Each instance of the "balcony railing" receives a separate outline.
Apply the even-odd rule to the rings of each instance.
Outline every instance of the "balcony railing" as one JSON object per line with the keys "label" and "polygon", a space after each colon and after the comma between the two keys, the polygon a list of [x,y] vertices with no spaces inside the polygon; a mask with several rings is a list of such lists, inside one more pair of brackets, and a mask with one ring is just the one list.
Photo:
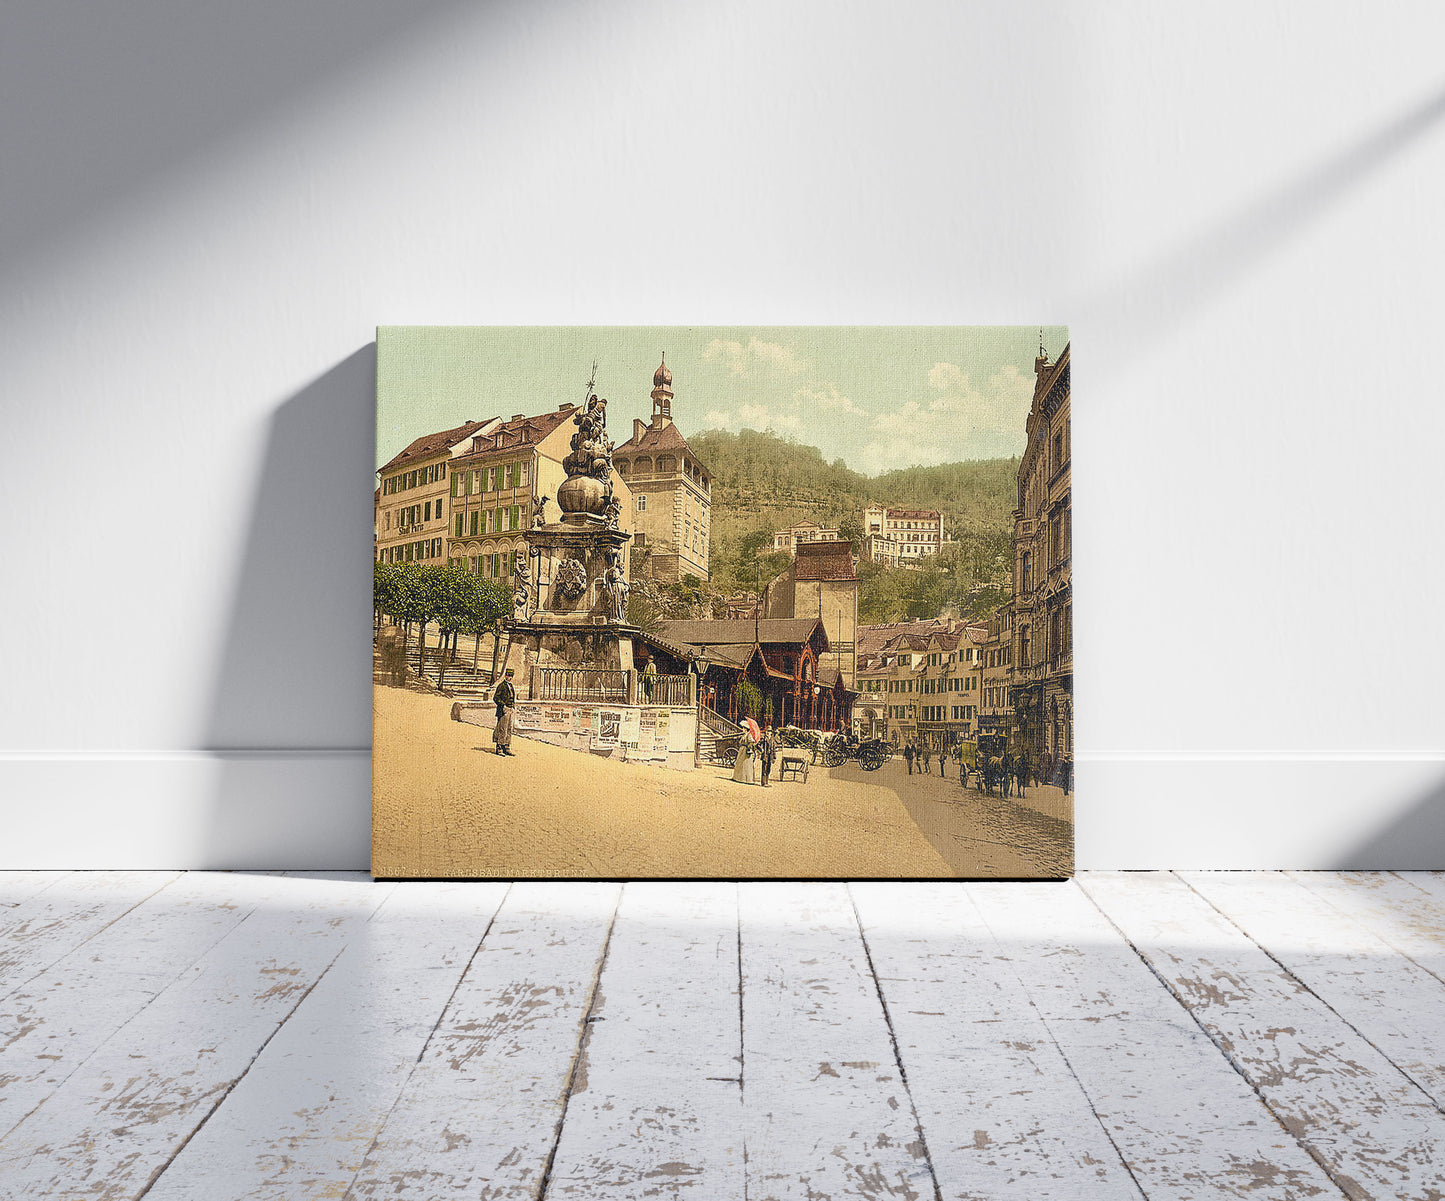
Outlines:
{"label": "balcony railing", "polygon": [[643,705],[650,704],[685,707],[693,705],[693,692],[694,676],[687,674],[649,675],[643,674],[638,677],[636,702]]}
{"label": "balcony railing", "polygon": [[534,667],[532,700],[562,700],[625,703],[629,701],[631,672],[626,670]]}

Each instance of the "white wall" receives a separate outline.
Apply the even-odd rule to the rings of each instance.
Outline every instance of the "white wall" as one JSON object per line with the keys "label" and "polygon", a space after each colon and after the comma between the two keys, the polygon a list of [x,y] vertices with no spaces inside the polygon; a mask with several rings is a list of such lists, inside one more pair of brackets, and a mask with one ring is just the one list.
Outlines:
{"label": "white wall", "polygon": [[0,866],[362,866],[366,862],[372,331],[377,323],[810,322],[1071,323],[1074,342],[1081,866],[1445,866],[1445,745],[1436,698],[1445,670],[1437,472],[1445,427],[1437,367],[1445,238],[1445,11],[1435,2],[1158,4],[1156,0],[791,4],[351,2],[136,0],[120,6],[11,5],[0,56],[0,390],[8,452],[1,477]]}

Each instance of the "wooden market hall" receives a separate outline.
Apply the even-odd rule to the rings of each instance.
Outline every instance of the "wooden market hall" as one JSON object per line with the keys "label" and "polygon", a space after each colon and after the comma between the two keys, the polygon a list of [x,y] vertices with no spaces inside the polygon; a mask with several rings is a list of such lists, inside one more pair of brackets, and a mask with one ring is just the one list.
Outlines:
{"label": "wooden market hall", "polygon": [[791,725],[830,732],[850,729],[856,692],[848,689],[837,669],[819,667],[819,657],[830,649],[823,623],[815,618],[767,618],[759,619],[663,621],[657,630],[663,640],[695,657],[705,658],[709,665],[703,681],[701,704],[735,723],[747,716],[741,697],[744,682],[753,684],[762,692],[764,720],[775,726]]}

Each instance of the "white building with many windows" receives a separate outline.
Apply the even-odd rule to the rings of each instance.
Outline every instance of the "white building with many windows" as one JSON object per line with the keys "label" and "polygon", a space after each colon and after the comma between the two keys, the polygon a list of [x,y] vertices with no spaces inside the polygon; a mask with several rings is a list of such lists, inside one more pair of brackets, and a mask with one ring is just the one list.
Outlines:
{"label": "white building with many windows", "polygon": [[944,526],[942,514],[935,510],[915,510],[875,506],[863,510],[864,554],[869,560],[895,566],[916,563],[925,557],[937,554],[944,544]]}
{"label": "white building with many windows", "polygon": [[839,540],[841,534],[837,528],[823,527],[817,523],[805,520],[774,533],[772,548],[773,553],[797,554],[799,544],[813,542],[831,542]]}

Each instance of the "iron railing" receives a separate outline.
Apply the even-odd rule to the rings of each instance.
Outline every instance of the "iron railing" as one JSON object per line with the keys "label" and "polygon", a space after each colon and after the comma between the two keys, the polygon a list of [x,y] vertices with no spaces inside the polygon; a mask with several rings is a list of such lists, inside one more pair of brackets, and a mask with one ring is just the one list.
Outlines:
{"label": "iron railing", "polygon": [[651,704],[683,707],[692,706],[694,676],[685,674],[667,675],[651,675],[642,674],[638,676],[636,703],[643,705]]}
{"label": "iron railing", "polygon": [[629,702],[629,671],[623,670],[535,667],[532,700],[558,700],[599,701],[623,703]]}

